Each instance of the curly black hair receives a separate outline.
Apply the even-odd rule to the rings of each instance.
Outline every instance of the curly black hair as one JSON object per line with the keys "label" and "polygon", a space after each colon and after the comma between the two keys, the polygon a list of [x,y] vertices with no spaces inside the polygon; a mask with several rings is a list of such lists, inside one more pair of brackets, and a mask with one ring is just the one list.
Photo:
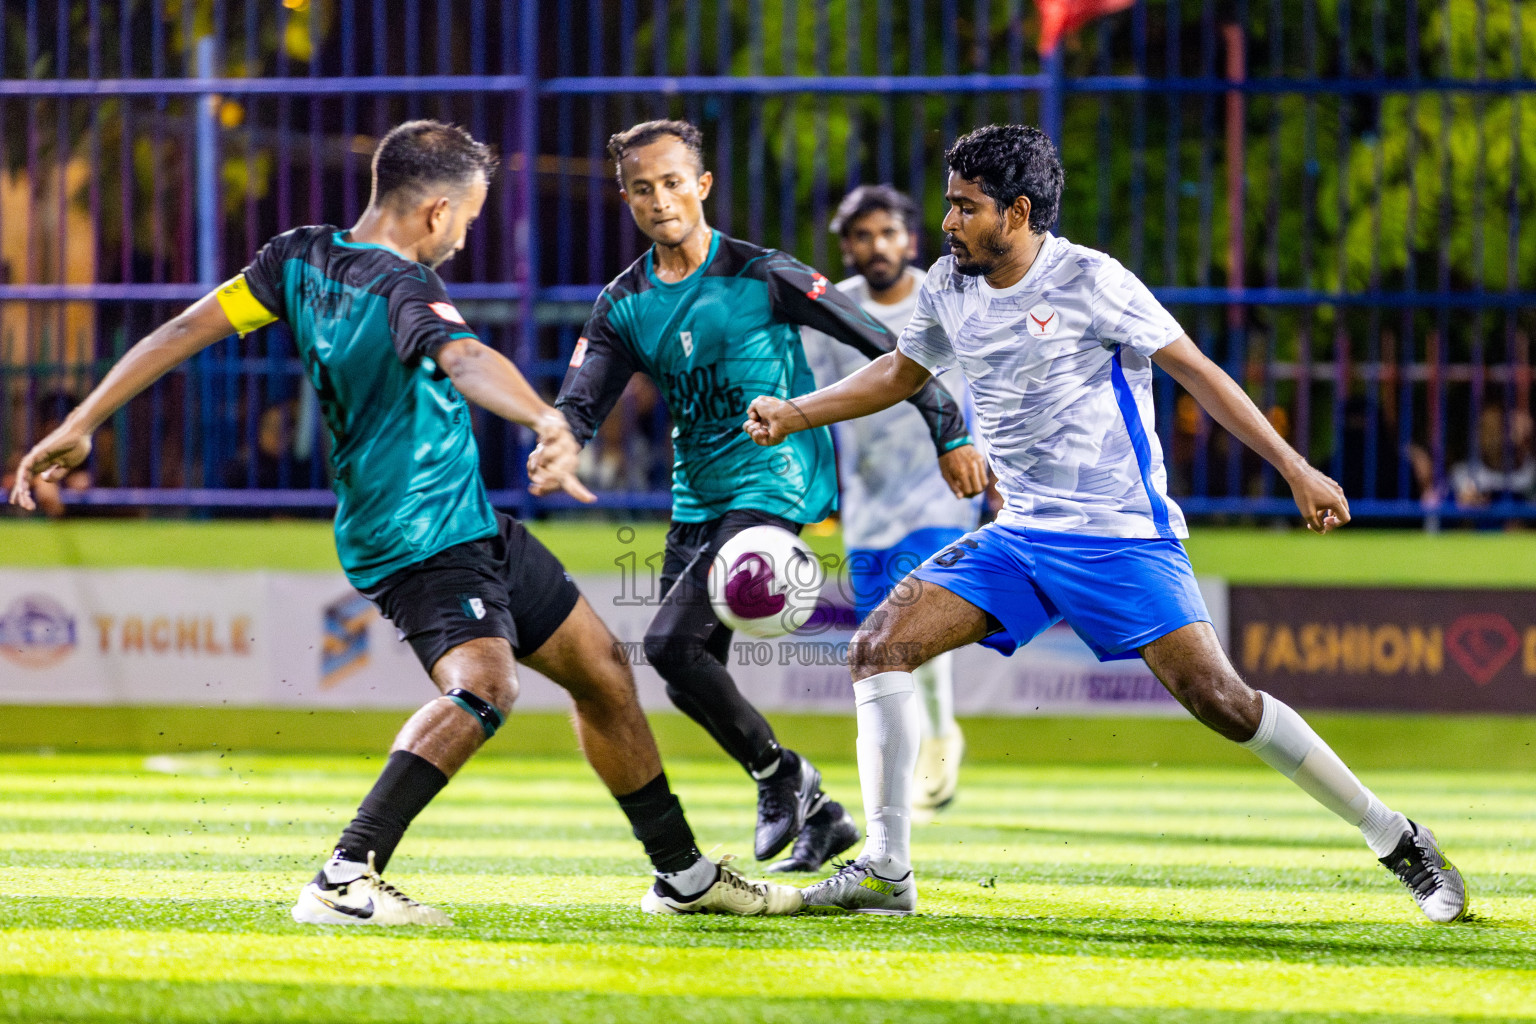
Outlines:
{"label": "curly black hair", "polygon": [[910,197],[889,185],[878,184],[859,186],[846,195],[839,205],[829,225],[830,232],[846,237],[846,233],[858,219],[871,212],[882,211],[900,219],[909,233],[916,233],[920,223],[919,208]]}
{"label": "curly black hair", "polygon": [[987,125],[962,137],[945,153],[949,169],[964,179],[977,182],[982,191],[992,199],[1001,213],[1013,204],[1021,194],[1030,200],[1029,226],[1036,234],[1047,230],[1057,221],[1064,184],[1064,171],[1057,148],[1046,135],[1030,125]]}
{"label": "curly black hair", "polygon": [[420,201],[430,186],[447,186],[458,189],[466,188],[478,177],[490,182],[497,168],[497,160],[490,147],[477,141],[463,127],[432,120],[416,120],[403,123],[390,130],[379,143],[373,156],[373,202],[401,207]]}
{"label": "curly black hair", "polygon": [[674,138],[692,152],[699,173],[703,174],[703,135],[701,130],[691,122],[680,120],[654,120],[635,125],[610,137],[607,143],[607,154],[615,162],[615,170],[620,186],[623,187],[622,161],[627,152],[650,144],[666,137]]}

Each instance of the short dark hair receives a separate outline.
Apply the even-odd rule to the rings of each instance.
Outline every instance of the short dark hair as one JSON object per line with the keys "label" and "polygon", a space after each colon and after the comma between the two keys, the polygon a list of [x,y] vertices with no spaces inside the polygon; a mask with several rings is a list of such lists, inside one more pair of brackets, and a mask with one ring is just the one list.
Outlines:
{"label": "short dark hair", "polygon": [[691,122],[680,120],[652,120],[635,125],[610,137],[607,144],[607,154],[614,161],[616,176],[621,186],[623,185],[622,160],[629,151],[645,146],[665,137],[671,137],[682,143],[693,155],[699,173],[703,174],[703,135],[701,130]]}
{"label": "short dark hair", "polygon": [[840,203],[829,225],[830,231],[844,237],[858,219],[871,212],[883,211],[901,219],[909,233],[916,233],[920,223],[920,214],[917,205],[910,197],[888,184],[861,185],[845,196]]}
{"label": "short dark hair", "polygon": [[962,137],[945,153],[949,169],[965,179],[977,182],[983,192],[993,200],[1000,212],[1006,211],[1021,194],[1030,200],[1029,226],[1036,234],[1047,230],[1057,221],[1064,184],[1064,171],[1057,148],[1045,134],[1032,126],[1018,125],[987,125]]}
{"label": "short dark hair", "polygon": [[376,148],[372,162],[374,202],[403,206],[420,200],[430,186],[437,185],[465,189],[479,176],[490,183],[498,163],[490,147],[477,141],[462,127],[432,120],[414,120],[397,125],[386,134]]}

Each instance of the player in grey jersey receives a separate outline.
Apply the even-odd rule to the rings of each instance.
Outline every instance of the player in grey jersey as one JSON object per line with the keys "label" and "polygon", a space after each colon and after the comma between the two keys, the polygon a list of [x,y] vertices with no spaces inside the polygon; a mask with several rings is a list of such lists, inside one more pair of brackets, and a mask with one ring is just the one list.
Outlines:
{"label": "player in grey jersey", "polygon": [[[847,556],[845,577],[860,621],[866,621],[901,579],[929,557],[957,541],[978,524],[979,500],[956,496],[924,452],[930,446],[923,420],[900,406],[835,426],[841,494],[840,515]],[[842,200],[829,227],[839,238],[845,264],[857,274],[835,285],[898,337],[910,320],[925,273],[909,265],[917,255],[918,207],[908,196],[885,184],[858,186]],[[954,717],[952,655],[946,651],[912,673],[918,690],[922,739],[919,747],[914,808],[928,812],[948,805],[956,792],[965,739]],[[869,358],[815,331],[804,330],[802,342],[819,386],[825,387],[869,364]],[[962,373],[950,372],[942,381],[963,408],[969,408],[969,395]]]}

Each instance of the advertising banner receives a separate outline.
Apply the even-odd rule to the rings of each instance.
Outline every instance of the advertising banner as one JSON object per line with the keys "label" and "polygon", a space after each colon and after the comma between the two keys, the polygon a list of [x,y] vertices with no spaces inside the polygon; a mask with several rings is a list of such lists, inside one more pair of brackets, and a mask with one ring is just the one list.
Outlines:
{"label": "advertising banner", "polygon": [[[0,702],[413,709],[432,695],[432,683],[395,629],[339,575],[308,573],[54,569],[0,570]],[[955,702],[960,714],[1182,714],[1140,659],[1100,664],[1070,629],[1057,625],[1010,659],[975,645],[954,654]],[[730,670],[741,690],[761,709],[851,713],[854,703],[845,657],[857,623],[852,609],[830,585],[811,620],[795,634],[769,641],[737,635],[729,652]],[[657,603],[623,573],[577,578],[585,597],[613,631],[622,654],[634,667],[641,702],[652,710],[671,709],[663,682],[645,662],[644,635]],[[568,708],[566,693],[550,681],[523,667],[519,706],[527,710]],[[1218,581],[1201,581],[1219,631],[1225,629],[1225,587]]]}
{"label": "advertising banner", "polygon": [[1236,665],[1251,684],[1303,708],[1536,713],[1536,591],[1264,587],[1235,586],[1230,589],[1232,635]]}
{"label": "advertising banner", "polygon": [[267,579],[261,572],[167,572],[146,570],[0,569],[0,703],[166,704],[263,704],[271,674]]}

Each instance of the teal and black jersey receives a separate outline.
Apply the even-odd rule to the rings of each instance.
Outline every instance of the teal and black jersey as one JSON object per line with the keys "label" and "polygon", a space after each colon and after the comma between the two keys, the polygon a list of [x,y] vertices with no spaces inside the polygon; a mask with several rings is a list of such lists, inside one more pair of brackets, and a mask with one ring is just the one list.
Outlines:
{"label": "teal and black jersey", "polygon": [[[673,521],[702,523],[736,509],[755,509],[801,523],[820,521],[836,506],[837,480],[830,433],[824,428],[799,432],[777,447],[758,447],[742,430],[749,403],[758,396],[795,397],[816,389],[800,340],[799,326],[811,327],[852,346],[872,360],[894,348],[895,338],[877,321],[814,270],[782,252],[745,243],[714,231],[705,264],[680,283],[662,282],[654,273],[650,250],[604,289],[579,340],[557,402],[582,444],[591,438],[635,372],[643,371],[657,383],[674,422]],[[912,400],[927,421],[938,453],[968,441],[962,410],[943,387],[932,380]]]}
{"label": "teal and black jersey", "polygon": [[444,285],[433,270],[381,246],[351,242],[334,226],[309,226],[279,235],[266,245],[243,272],[220,291],[219,300],[241,330],[278,318],[290,325],[331,437],[330,458],[338,504],[334,528],[339,558],[354,586],[369,588],[396,571],[457,544],[493,535],[498,528],[479,473],[479,460],[467,404],[431,357],[450,340],[475,337],[449,300]]}

